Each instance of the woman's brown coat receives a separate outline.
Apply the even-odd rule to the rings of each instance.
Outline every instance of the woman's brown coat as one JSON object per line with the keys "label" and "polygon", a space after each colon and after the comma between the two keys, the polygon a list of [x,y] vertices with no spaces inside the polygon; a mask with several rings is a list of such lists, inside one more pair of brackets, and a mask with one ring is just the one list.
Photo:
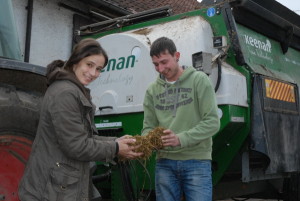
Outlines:
{"label": "woman's brown coat", "polygon": [[19,186],[19,196],[22,201],[85,201],[90,200],[91,189],[90,161],[98,161],[111,162],[116,155],[116,145],[115,138],[100,137],[96,135],[97,131],[93,122],[93,117],[94,111],[92,103],[87,97],[88,90],[79,84],[73,75],[63,73],[59,79],[54,79],[54,81],[49,87],[44,97],[41,109],[41,114],[36,137],[34,141],[31,154],[29,159],[21,182]]}

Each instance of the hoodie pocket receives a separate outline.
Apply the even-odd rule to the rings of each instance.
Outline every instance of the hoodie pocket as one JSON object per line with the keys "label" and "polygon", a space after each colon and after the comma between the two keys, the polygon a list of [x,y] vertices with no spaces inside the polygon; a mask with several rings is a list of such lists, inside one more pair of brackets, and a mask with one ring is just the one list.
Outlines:
{"label": "hoodie pocket", "polygon": [[70,168],[64,164],[57,163],[50,173],[50,178],[46,185],[46,191],[44,195],[44,200],[51,201],[63,201],[61,200],[68,201],[75,201],[77,198],[78,191],[79,185],[80,175],[79,171],[73,168]]}

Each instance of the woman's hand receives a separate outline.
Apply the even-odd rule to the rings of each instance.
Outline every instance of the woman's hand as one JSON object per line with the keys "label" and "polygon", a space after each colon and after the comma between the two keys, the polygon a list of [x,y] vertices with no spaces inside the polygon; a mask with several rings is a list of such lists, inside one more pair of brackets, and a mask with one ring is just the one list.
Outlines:
{"label": "woman's hand", "polygon": [[136,149],[140,146],[135,146],[131,145],[134,144],[136,140],[134,138],[130,138],[126,137],[123,136],[123,137],[117,139],[116,142],[117,142],[119,146],[119,150],[118,155],[119,156],[123,158],[130,159],[134,159],[142,155],[144,154],[142,153],[135,152],[135,148]]}
{"label": "woman's hand", "polygon": [[132,136],[127,134],[122,136],[121,137],[116,139],[115,141],[118,142],[119,140],[132,138]]}

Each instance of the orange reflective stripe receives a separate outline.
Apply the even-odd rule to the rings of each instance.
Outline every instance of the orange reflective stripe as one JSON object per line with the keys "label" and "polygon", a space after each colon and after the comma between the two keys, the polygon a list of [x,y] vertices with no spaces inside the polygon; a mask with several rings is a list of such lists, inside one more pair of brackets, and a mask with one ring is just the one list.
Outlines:
{"label": "orange reflective stripe", "polygon": [[266,93],[266,97],[273,99],[274,99],[287,102],[295,102],[295,94],[294,87],[293,85],[277,81],[268,79],[265,79],[265,84],[266,88],[265,93]]}

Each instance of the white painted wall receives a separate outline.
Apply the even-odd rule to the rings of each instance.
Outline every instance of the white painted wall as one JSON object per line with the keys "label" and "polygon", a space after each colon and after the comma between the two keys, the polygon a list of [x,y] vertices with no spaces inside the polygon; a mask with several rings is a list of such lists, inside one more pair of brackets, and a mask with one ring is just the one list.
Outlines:
{"label": "white painted wall", "polygon": [[[30,56],[29,61],[30,63],[38,65],[45,66],[52,61],[56,59],[60,59],[65,60],[69,57],[71,50],[72,39],[73,19],[73,12],[64,8],[58,6],[59,0],[34,0],[33,9],[33,19],[32,24]],[[12,0],[16,23],[20,42],[21,50],[24,59],[25,47],[26,30],[27,16],[27,0]]]}

